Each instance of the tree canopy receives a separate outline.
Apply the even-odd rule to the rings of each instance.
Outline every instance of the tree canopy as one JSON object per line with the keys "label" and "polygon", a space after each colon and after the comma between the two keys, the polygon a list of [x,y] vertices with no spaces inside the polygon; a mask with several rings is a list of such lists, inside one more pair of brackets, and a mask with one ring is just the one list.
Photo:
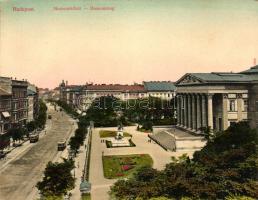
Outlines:
{"label": "tree canopy", "polygon": [[65,194],[74,187],[75,180],[76,179],[72,176],[71,171],[74,167],[74,161],[72,160],[68,160],[64,159],[64,161],[60,163],[55,163],[49,162],[44,172],[44,176],[42,181],[38,182],[36,187],[37,187],[40,192],[44,197],[53,196],[61,196]]}
{"label": "tree canopy", "polygon": [[257,137],[257,131],[251,129],[246,122],[241,122],[232,126],[227,130],[218,134],[213,140],[209,141],[203,149],[195,153],[192,160],[185,156],[180,159],[170,163],[161,171],[157,171],[151,168],[138,171],[133,178],[126,180],[118,180],[111,189],[112,194],[118,199],[137,199],[135,198],[150,199],[156,197],[166,197],[170,199],[180,199],[184,197],[188,197],[192,199],[223,199],[228,198],[232,195],[240,195],[256,198],[258,195],[258,174]]}

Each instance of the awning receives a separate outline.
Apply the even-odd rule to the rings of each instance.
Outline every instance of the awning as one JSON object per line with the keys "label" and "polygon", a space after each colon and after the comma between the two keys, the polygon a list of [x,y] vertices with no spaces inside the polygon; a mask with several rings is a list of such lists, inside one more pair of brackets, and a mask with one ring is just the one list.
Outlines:
{"label": "awning", "polygon": [[10,113],[8,112],[2,112],[2,115],[5,117],[3,118],[7,118],[10,117]]}

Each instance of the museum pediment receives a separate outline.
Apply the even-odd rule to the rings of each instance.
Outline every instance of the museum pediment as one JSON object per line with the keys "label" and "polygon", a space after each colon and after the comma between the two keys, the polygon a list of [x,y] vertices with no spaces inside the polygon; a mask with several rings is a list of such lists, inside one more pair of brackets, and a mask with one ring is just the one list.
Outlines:
{"label": "museum pediment", "polygon": [[180,79],[177,83],[177,85],[190,84],[195,84],[202,83],[200,80],[195,77],[190,75],[191,74],[188,74],[186,75]]}

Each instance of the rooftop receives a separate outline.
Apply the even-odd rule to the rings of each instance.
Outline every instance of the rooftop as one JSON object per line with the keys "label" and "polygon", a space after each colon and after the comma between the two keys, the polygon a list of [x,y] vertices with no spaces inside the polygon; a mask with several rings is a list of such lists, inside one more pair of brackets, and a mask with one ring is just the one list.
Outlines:
{"label": "rooftop", "polygon": [[11,96],[12,94],[7,92],[7,91],[4,90],[0,88],[0,96]]}
{"label": "rooftop", "polygon": [[173,82],[169,81],[151,81],[147,82],[143,82],[144,84],[145,89],[148,91],[172,91],[176,90],[175,84]]}
{"label": "rooftop", "polygon": [[129,85],[113,84],[95,84],[93,85],[88,85],[86,86],[87,90],[105,90],[122,91],[135,92],[140,91],[144,91],[144,87],[145,86],[136,84],[134,85]]}
{"label": "rooftop", "polygon": [[187,73],[176,82],[177,85],[187,85],[192,84],[211,83],[229,83],[227,84],[234,83],[250,83],[250,82],[258,80],[258,65],[257,65],[245,71],[239,73],[227,72],[221,72],[201,73]]}

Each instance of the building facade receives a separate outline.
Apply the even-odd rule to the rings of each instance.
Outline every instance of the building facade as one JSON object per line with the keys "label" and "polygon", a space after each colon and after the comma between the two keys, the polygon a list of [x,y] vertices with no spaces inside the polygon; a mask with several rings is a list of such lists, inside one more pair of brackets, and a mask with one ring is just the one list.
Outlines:
{"label": "building facade", "polygon": [[39,97],[38,88],[36,86],[29,84],[27,90],[28,107],[28,115],[27,122],[33,121],[38,117],[39,111]]}
{"label": "building facade", "polygon": [[239,73],[190,73],[186,74],[176,82],[177,90],[177,114],[178,126],[187,130],[199,133],[205,128],[209,127],[213,132],[225,130],[232,124],[241,121],[249,121],[252,128],[257,128],[258,126],[258,66],[255,66],[250,69]]}
{"label": "building facade", "polygon": [[8,129],[16,127],[21,127],[26,125],[28,114],[28,105],[27,92],[28,82],[25,80],[18,80],[7,77],[0,77],[0,88],[2,95],[0,95],[1,97],[2,112],[1,121],[3,126],[2,133],[6,133]]}
{"label": "building facade", "polygon": [[11,125],[11,97],[12,97],[11,93],[9,93],[1,89],[0,90],[0,135],[6,134],[9,129],[10,129]]}
{"label": "building facade", "polygon": [[28,105],[27,92],[28,82],[23,80],[22,81],[18,80],[12,80],[12,123],[12,127],[22,127],[26,125],[28,114]]}
{"label": "building facade", "polygon": [[176,94],[176,87],[174,83],[170,81],[151,81],[147,82],[143,82],[145,90],[146,90],[147,96],[157,97],[160,98],[168,100],[170,100],[174,98]]}
{"label": "building facade", "polygon": [[96,84],[74,85],[68,85],[68,82],[63,80],[59,87],[59,99],[64,102],[72,106],[78,107],[78,104],[83,105],[89,105],[92,100],[99,97],[104,96],[112,96],[125,101],[127,100],[134,99],[145,98],[151,96],[160,98],[170,100],[175,96],[175,91],[176,89],[174,83],[167,81],[159,81],[143,82],[143,84],[124,85],[120,84]]}

